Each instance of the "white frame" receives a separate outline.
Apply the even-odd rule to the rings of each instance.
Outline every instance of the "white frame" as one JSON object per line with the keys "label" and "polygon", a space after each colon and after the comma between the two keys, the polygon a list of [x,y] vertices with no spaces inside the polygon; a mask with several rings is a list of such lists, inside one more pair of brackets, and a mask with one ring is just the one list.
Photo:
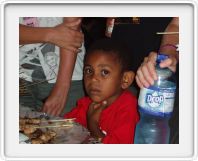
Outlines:
{"label": "white frame", "polygon": [[[193,0],[167,1],[143,1],[139,0],[139,1],[54,1],[6,1],[1,3],[1,54],[1,76],[1,108],[1,128],[1,159],[18,160],[64,160],[68,159],[73,160],[104,160],[160,160],[193,160],[197,159],[197,107],[197,66],[197,29],[197,2]],[[29,7],[33,4],[37,5],[45,4],[44,8],[48,8],[50,4],[57,4],[60,8],[60,4],[79,5],[85,4],[87,5],[92,4],[96,7],[97,4],[105,5],[110,4],[125,5],[133,5],[133,4],[145,6],[148,5],[167,5],[171,5],[178,4],[175,7],[176,11],[181,5],[191,5],[193,8],[193,14],[194,18],[190,27],[194,29],[189,34],[193,37],[190,39],[192,46],[182,47],[182,44],[186,43],[182,36],[186,35],[183,30],[180,30],[181,34],[180,40],[182,40],[180,50],[183,51],[191,51],[194,53],[193,57],[189,56],[190,58],[185,54],[180,56],[184,58],[183,60],[190,60],[191,63],[185,62],[186,65],[181,67],[180,77],[182,78],[183,71],[194,80],[193,85],[189,86],[190,89],[194,89],[193,92],[188,94],[194,98],[194,99],[188,97],[185,93],[190,91],[184,87],[184,93],[182,89],[180,92],[182,98],[186,97],[188,100],[192,101],[194,108],[191,112],[191,118],[193,115],[194,119],[191,123],[193,123],[191,130],[192,136],[193,136],[192,143],[191,155],[182,156],[178,151],[174,156],[172,152],[170,156],[170,150],[180,148],[180,144],[178,145],[156,145],[159,149],[168,150],[169,154],[164,153],[160,156],[151,156],[147,153],[145,149],[148,148],[149,153],[150,147],[155,148],[154,146],[146,145],[136,145],[135,149],[138,150],[136,155],[129,155],[129,153],[122,154],[118,154],[116,150],[104,153],[115,146],[109,145],[70,145],[70,149],[78,149],[79,151],[72,153],[71,151],[70,155],[63,155],[63,153],[58,153],[56,150],[56,155],[47,156],[47,152],[43,151],[44,156],[38,151],[46,147],[49,151],[49,147],[59,148],[64,148],[67,154],[67,145],[62,145],[58,146],[54,145],[41,145],[41,147],[31,145],[15,145],[16,150],[10,150],[10,141],[4,141],[8,138],[10,139],[18,137],[11,134],[7,134],[6,132],[12,125],[13,121],[18,120],[14,117],[19,113],[14,109],[10,110],[10,107],[6,106],[10,104],[10,102],[6,101],[8,94],[11,94],[11,90],[10,87],[13,87],[16,92],[18,88],[15,81],[13,79],[14,87],[9,78],[17,78],[18,74],[17,72],[11,74],[9,65],[17,66],[17,59],[12,59],[12,64],[8,63],[6,57],[8,58],[17,57],[9,54],[10,49],[6,45],[6,39],[10,39],[11,35],[6,36],[6,30],[11,31],[10,29],[7,29],[6,22],[10,15],[14,16],[20,14],[13,11],[6,13],[6,5],[17,5],[21,6],[26,3]],[[34,150],[31,154],[23,154],[19,155],[19,150],[24,150],[27,148]],[[119,145],[119,149],[134,149],[133,145]],[[86,148],[90,150],[90,146],[92,150],[90,155],[84,155],[85,151],[82,151]],[[15,99],[12,104],[16,109],[17,98],[13,98]],[[18,44],[11,43],[12,47],[16,49]],[[139,150],[142,148],[144,149],[143,154],[147,154],[142,156]],[[14,133],[18,127],[16,123],[13,129]],[[180,133],[185,133],[185,129],[180,128]],[[188,114],[186,122],[189,123],[190,118]],[[78,13],[74,14],[72,11],[72,15],[67,16],[75,16],[80,14]],[[13,38],[15,43],[17,39],[16,34]],[[108,16],[116,16],[112,13],[108,13]],[[183,144],[182,149],[189,148]],[[96,151],[98,150],[103,150],[103,154]],[[186,21],[185,16],[180,16],[183,18],[182,20]],[[38,15],[40,10],[38,8],[38,12],[34,15]],[[193,64],[194,70],[189,66]],[[38,157],[30,157],[31,155],[36,156],[38,155]],[[182,15],[180,10],[178,15]],[[107,14],[103,12],[101,16]],[[186,83],[182,80],[183,85]],[[188,138],[179,138],[182,139],[190,139]],[[186,18],[190,18],[188,14]],[[189,69],[186,72],[185,68]],[[182,107],[184,102],[182,102],[181,106]],[[169,15],[172,15],[170,13],[166,13]],[[49,8],[47,12],[49,14]],[[27,13],[27,10],[23,12]],[[193,49],[189,48],[193,46]],[[188,80],[187,76],[185,80]],[[15,112],[9,112],[13,110]],[[182,121],[180,120],[180,126]],[[14,22],[15,27],[16,22]],[[181,26],[183,25],[181,21]],[[167,15],[163,16],[168,17]],[[82,149],[81,153],[80,149]]]}

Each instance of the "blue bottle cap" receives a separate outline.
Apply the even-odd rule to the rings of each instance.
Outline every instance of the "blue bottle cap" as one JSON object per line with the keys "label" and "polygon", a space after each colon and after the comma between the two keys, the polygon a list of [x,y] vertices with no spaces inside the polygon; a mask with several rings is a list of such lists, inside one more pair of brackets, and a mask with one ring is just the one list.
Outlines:
{"label": "blue bottle cap", "polygon": [[168,58],[169,58],[169,56],[165,54],[159,53],[157,54],[157,58],[156,62],[159,63],[160,63]]}

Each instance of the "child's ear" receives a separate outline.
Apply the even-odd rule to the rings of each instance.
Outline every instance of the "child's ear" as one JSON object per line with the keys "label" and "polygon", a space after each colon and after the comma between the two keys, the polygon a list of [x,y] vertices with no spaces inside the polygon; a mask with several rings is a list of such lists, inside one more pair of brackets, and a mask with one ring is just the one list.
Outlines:
{"label": "child's ear", "polygon": [[126,71],[128,72],[124,72],[121,85],[122,89],[127,89],[133,82],[135,74],[133,71]]}

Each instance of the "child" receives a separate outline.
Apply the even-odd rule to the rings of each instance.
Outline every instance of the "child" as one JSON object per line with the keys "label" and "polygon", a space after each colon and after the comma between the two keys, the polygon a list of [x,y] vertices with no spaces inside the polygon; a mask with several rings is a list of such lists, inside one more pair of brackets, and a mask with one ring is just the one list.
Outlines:
{"label": "child", "polygon": [[88,97],[84,97],[78,101],[77,107],[70,112],[64,115],[65,118],[76,118],[76,121],[88,128],[92,136],[102,141],[102,143],[117,144],[126,144],[133,143],[134,139],[134,135],[136,124],[139,120],[139,116],[137,110],[137,101],[135,97],[127,89],[133,81],[134,77],[134,72],[130,70],[130,61],[129,57],[130,53],[126,49],[126,47],[117,42],[110,39],[102,39],[93,44],[86,55],[84,65],[84,81],[85,89],[87,93]]}

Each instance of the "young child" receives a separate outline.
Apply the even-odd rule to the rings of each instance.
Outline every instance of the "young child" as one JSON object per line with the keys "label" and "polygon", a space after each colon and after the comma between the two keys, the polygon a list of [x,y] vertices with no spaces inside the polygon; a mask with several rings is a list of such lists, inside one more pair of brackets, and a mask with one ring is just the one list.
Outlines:
{"label": "young child", "polygon": [[129,53],[126,47],[120,43],[114,41],[110,39],[102,39],[93,44],[90,48],[88,52],[85,57],[84,68],[84,81],[85,89],[87,93],[88,97],[85,97],[79,100],[76,107],[70,112],[64,115],[65,118],[76,118],[76,121],[88,128],[92,136],[99,139],[102,143],[115,144],[129,144],[134,142],[134,136],[136,124],[139,120],[139,116],[137,110],[137,100],[135,96],[129,91],[127,89],[133,81],[134,77],[134,72],[130,68],[130,62]]}

